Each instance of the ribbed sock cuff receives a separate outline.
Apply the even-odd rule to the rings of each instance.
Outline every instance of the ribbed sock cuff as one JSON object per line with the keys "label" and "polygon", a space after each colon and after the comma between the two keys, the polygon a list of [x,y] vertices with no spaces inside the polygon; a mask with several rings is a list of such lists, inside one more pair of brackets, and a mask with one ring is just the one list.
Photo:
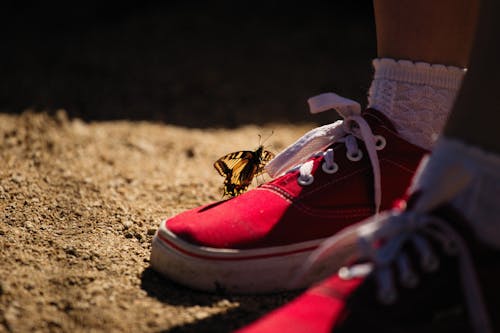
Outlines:
{"label": "ribbed sock cuff", "polygon": [[414,62],[407,60],[396,60],[388,58],[378,58],[373,60],[373,66],[375,69],[374,80],[380,79],[393,80],[398,82],[414,84],[428,85],[437,88],[442,88],[456,90],[459,88],[463,77],[467,69],[451,66],[447,66],[439,64],[432,64],[421,62]]}
{"label": "ribbed sock cuff", "polygon": [[372,60],[375,70],[374,77],[368,93],[368,106],[379,110],[391,119],[400,135],[410,142],[426,149],[432,148],[442,129],[453,104],[466,70],[457,67],[404,60],[396,60],[385,58]]}

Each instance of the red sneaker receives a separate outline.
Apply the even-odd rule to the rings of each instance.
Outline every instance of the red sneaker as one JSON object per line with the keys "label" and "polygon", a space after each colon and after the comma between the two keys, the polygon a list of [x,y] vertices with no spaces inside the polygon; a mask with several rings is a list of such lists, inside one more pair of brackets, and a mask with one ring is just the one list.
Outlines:
{"label": "red sneaker", "polygon": [[[264,293],[288,289],[285,283],[320,243],[343,228],[371,216],[380,208],[385,209],[390,208],[393,201],[404,193],[425,150],[411,144],[399,136],[390,121],[377,110],[370,109],[361,114],[359,104],[329,93],[309,100],[313,113],[334,108],[343,116],[344,120],[312,130],[268,164],[271,175],[283,173],[291,165],[300,164],[273,180],[237,197],[190,210],[162,222],[153,240],[151,262],[153,268],[173,280],[196,289],[211,291],[222,289],[234,293]],[[297,288],[306,287],[311,282],[326,276],[319,272]],[[306,162],[301,159],[306,154]]]}
{"label": "red sneaker", "polygon": [[356,240],[358,255],[352,266],[341,268],[337,273],[309,290],[290,303],[237,332],[240,333],[263,333],[286,332],[290,333],[367,332],[500,332],[500,318],[498,314],[500,307],[500,249],[490,247],[478,240],[468,228],[469,224],[446,203],[455,195],[447,192],[444,196],[431,198],[415,195],[409,201],[407,210],[394,210],[351,227],[337,234],[329,246],[336,246],[355,232],[359,236]]}

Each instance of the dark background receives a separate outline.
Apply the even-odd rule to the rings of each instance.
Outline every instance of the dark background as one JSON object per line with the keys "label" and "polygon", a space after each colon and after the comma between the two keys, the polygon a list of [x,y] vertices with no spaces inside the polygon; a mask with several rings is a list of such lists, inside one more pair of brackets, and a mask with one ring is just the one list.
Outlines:
{"label": "dark background", "polygon": [[114,5],[105,1],[81,1],[77,0],[59,4],[30,1],[3,4],[0,13],[1,26],[0,73],[0,112],[21,112],[27,108],[52,112],[63,107],[71,117],[78,117],[88,121],[114,119],[150,120],[191,127],[225,126],[231,127],[252,123],[315,121],[319,123],[331,121],[332,113],[315,116],[308,115],[306,98],[322,92],[331,91],[364,103],[372,72],[370,60],[376,55],[374,26],[371,0],[337,1],[231,1],[225,0],[203,1],[127,1]]}

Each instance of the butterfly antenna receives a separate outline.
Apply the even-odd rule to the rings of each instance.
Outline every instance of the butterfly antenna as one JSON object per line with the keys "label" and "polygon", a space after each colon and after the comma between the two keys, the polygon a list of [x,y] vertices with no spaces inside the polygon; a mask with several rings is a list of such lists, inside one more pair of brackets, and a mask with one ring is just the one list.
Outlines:
{"label": "butterfly antenna", "polygon": [[259,146],[263,146],[266,141],[274,134],[274,130],[272,130],[270,134],[263,140],[262,139],[262,135],[260,134],[258,134],[259,138]]}
{"label": "butterfly antenna", "polygon": [[[274,130],[272,130],[270,134],[262,141],[262,145],[268,140],[269,140],[272,135],[274,134]],[[271,147],[273,146],[271,145],[270,145]]]}

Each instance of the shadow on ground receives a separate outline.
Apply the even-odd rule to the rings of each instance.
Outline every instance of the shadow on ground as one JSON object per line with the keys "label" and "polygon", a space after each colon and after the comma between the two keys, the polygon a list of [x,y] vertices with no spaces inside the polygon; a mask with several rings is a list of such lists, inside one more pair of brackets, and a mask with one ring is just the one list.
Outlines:
{"label": "shadow on ground", "polygon": [[168,303],[174,305],[182,305],[186,306],[195,305],[211,305],[225,296],[200,292],[195,292],[191,289],[186,288],[168,279],[164,278],[159,274],[150,268],[146,268],[141,277],[141,288],[147,292],[148,296],[158,299],[159,301]]}
{"label": "shadow on ground", "polygon": [[3,51],[1,55],[0,112],[19,112],[27,108],[56,110],[64,107],[70,116],[90,120],[124,119],[139,120],[153,120],[189,127],[237,126],[254,123],[315,121],[319,123],[331,122],[332,115],[310,117],[307,111],[306,98],[322,92],[332,91],[364,102],[371,73],[370,59],[376,54],[371,0],[353,1],[344,0],[338,1],[316,0],[306,2],[264,1],[238,2],[222,0],[208,2],[197,0],[161,2],[157,1],[125,1],[118,6],[110,3],[80,0],[66,4],[37,3],[33,1],[5,8],[0,13]]}
{"label": "shadow on ground", "polygon": [[163,277],[150,268],[147,268],[143,273],[141,279],[141,288],[147,292],[148,296],[156,298],[160,301],[171,305],[194,306],[210,306],[223,300],[227,300],[231,302],[236,302],[240,305],[229,309],[224,313],[213,315],[197,321],[180,326],[173,327],[160,332],[180,333],[197,332],[215,332],[220,333],[227,332],[231,332],[238,328],[248,325],[272,310],[288,302],[297,296],[300,292],[286,292],[267,295],[242,295],[212,294],[192,290],[179,285]]}
{"label": "shadow on ground", "polygon": [[216,333],[229,333],[250,324],[269,311],[262,310],[250,312],[242,306],[237,308],[230,310],[223,314],[215,315],[203,320],[197,321],[193,323],[175,327],[171,329],[160,331],[162,333],[189,333],[193,332]]}

